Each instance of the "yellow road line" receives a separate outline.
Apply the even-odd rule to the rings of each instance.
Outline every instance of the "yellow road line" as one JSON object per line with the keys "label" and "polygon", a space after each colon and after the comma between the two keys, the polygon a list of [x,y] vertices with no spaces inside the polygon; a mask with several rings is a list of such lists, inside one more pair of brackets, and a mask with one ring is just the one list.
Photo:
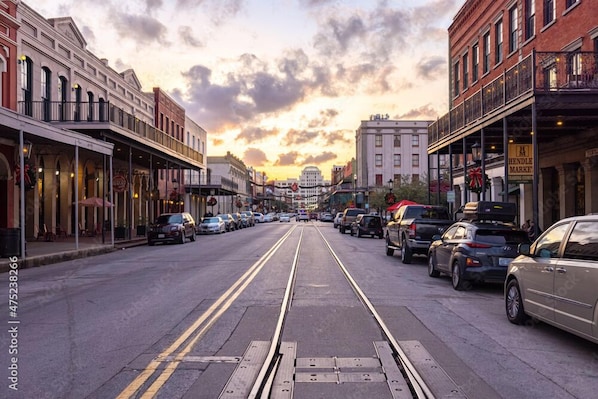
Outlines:
{"label": "yellow road line", "polygon": [[[174,361],[169,364],[163,372],[142,397],[145,398],[154,396],[178,366],[183,357],[191,350],[193,346],[244,290],[265,264],[273,255],[294,230],[297,226],[293,226],[274,246],[255,263],[211,306],[186,330],[165,350],[154,359],[148,365],[117,397],[117,399],[127,399],[133,396],[137,391],[154,373],[165,358],[169,356],[179,348],[208,318],[212,317],[210,321],[186,347],[181,354],[177,355]],[[226,308],[217,309],[224,303]]]}

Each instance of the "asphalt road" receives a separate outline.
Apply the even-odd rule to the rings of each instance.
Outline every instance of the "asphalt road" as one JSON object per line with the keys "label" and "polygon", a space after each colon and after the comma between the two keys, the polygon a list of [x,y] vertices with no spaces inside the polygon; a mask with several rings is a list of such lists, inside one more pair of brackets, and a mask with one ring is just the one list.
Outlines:
{"label": "asphalt road", "polygon": [[[269,341],[301,230],[304,250],[300,258],[294,297],[282,340],[298,342],[297,357],[370,356],[380,333],[371,324],[340,272],[333,266],[314,230],[317,225],[399,340],[419,340],[445,371],[469,398],[591,398],[598,387],[598,346],[544,324],[523,327],[510,324],[505,317],[501,285],[483,285],[464,292],[454,291],[448,278],[428,278],[425,257],[415,257],[412,265],[403,265],[398,256],[386,257],[383,240],[352,237],[334,230],[331,223],[270,223],[217,236],[199,236],[195,243],[132,248],[91,258],[18,271],[18,334],[11,335],[8,303],[0,321],[6,327],[0,330],[0,370],[4,370],[0,398],[114,398],[123,392],[160,356],[167,356],[173,343],[190,344],[194,336],[182,339],[219,299],[255,265],[289,229],[298,226],[285,243],[262,265],[226,310],[190,346],[186,355],[205,360],[180,364],[159,388],[156,398],[216,398],[251,341]],[[330,397],[328,385],[308,384],[296,391],[296,397]],[[376,390],[361,392],[349,383],[335,389],[345,397],[379,397]],[[18,392],[10,388],[13,364],[17,364]],[[0,290],[8,297],[10,278],[5,272]],[[159,365],[160,372],[168,368],[166,362]],[[145,390],[151,382],[141,381]]]}

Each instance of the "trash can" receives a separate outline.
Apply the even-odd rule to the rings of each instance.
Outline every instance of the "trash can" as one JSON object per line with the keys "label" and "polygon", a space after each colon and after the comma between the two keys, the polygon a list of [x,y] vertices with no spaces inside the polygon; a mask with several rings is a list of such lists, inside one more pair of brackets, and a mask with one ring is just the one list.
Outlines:
{"label": "trash can", "polygon": [[0,231],[0,258],[7,258],[13,256],[21,256],[20,233],[20,228],[2,228]]}

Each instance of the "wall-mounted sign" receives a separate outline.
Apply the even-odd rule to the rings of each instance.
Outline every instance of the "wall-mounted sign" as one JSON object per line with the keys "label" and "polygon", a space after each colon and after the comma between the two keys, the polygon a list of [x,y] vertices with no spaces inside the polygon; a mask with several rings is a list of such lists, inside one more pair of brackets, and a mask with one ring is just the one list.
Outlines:
{"label": "wall-mounted sign", "polygon": [[533,179],[533,165],[534,161],[533,157],[532,144],[508,144],[508,184],[519,184],[532,183]]}
{"label": "wall-mounted sign", "polygon": [[123,192],[127,190],[128,188],[128,182],[125,176],[123,175],[114,175],[112,185],[114,192]]}

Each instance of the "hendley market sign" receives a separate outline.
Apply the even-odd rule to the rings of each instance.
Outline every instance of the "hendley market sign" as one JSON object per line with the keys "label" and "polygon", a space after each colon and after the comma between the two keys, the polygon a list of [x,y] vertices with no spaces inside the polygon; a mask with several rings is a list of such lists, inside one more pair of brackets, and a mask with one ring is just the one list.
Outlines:
{"label": "hendley market sign", "polygon": [[509,144],[508,149],[508,184],[531,184],[533,181],[533,164],[534,162],[533,157],[532,144]]}

